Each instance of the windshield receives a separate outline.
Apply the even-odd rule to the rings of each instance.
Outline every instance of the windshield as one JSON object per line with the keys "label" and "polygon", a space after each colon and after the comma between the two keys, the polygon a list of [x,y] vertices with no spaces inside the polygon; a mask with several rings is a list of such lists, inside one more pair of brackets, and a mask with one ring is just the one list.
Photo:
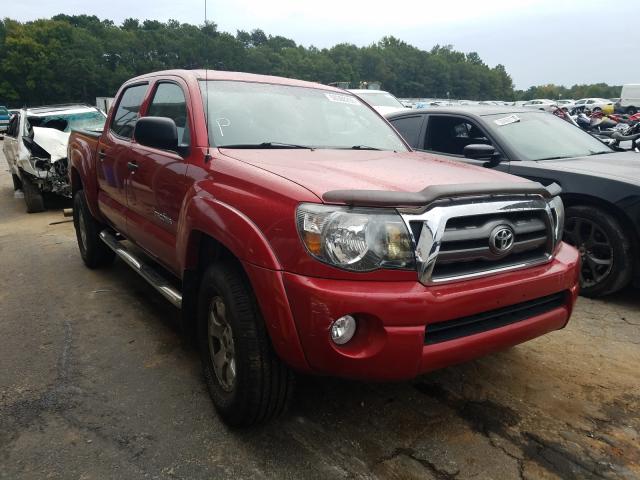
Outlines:
{"label": "windshield", "polygon": [[101,131],[107,118],[99,110],[94,111],[88,111],[73,113],[59,113],[43,116],[32,116],[28,117],[29,127],[35,127],[54,128],[66,132],[73,130],[80,130]]}
{"label": "windshield", "polygon": [[371,92],[359,92],[357,95],[367,101],[370,105],[374,106],[395,107],[400,108],[404,108],[404,105],[392,95],[388,93],[384,92],[379,92],[375,93]]}
{"label": "windshield", "polygon": [[236,81],[200,81],[204,102],[208,102],[208,124],[210,141],[214,146],[234,148],[349,148],[406,151],[406,147],[390,126],[353,95],[312,88]]}
{"label": "windshield", "polygon": [[489,115],[484,117],[492,126],[497,135],[514,151],[519,160],[541,160],[587,156],[613,152],[612,150],[601,142],[579,128],[553,115],[541,112],[537,113],[519,113],[511,115]]}

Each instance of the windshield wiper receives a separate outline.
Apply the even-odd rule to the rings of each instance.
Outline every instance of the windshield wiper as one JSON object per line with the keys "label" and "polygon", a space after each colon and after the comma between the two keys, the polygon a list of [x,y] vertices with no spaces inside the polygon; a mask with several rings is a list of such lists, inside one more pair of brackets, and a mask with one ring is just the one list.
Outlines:
{"label": "windshield wiper", "polygon": [[277,142],[264,142],[257,144],[242,144],[222,145],[218,148],[245,149],[303,149],[314,150],[314,147],[310,146],[300,145],[287,143]]}
{"label": "windshield wiper", "polygon": [[350,147],[351,149],[358,150],[372,150],[379,151],[382,149],[375,147],[363,145],[352,145],[354,146]]}
{"label": "windshield wiper", "polygon": [[550,160],[565,159],[570,158],[572,157],[562,156],[556,156],[552,157],[548,157],[539,159],[536,160],[539,161]]}

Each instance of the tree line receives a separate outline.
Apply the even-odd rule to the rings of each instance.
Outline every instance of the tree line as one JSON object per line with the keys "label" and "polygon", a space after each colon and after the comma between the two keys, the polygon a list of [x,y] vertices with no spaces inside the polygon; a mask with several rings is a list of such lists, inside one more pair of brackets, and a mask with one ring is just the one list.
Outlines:
{"label": "tree line", "polygon": [[573,92],[598,92],[598,97],[618,95],[620,87],[575,86],[571,90],[553,86],[533,87],[525,92],[514,90],[513,81],[502,64],[490,68],[476,52],[464,53],[447,46],[436,45],[429,51],[419,49],[391,36],[365,47],[344,43],[328,48],[304,47],[285,37],[268,35],[261,30],[239,31],[234,35],[220,31],[212,21],[198,26],[171,20],[167,22],[148,20],[127,19],[120,25],[93,16],[60,14],[50,19],[22,22],[6,18],[0,22],[0,103],[11,107],[82,101],[93,104],[96,96],[112,96],[124,81],[136,75],[158,70],[178,68],[208,68],[284,76],[324,83],[346,81],[356,85],[363,81],[376,81],[399,97],[418,97],[515,100],[547,96],[558,91],[566,98]]}

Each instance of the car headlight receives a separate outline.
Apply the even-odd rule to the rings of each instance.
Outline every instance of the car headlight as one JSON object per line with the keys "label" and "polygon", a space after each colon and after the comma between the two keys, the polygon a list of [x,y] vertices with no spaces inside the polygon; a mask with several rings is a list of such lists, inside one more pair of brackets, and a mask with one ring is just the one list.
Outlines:
{"label": "car headlight", "polygon": [[306,249],[313,257],[325,263],[347,270],[362,272],[383,268],[394,269],[415,269],[414,249],[410,235],[402,219],[394,210],[354,208],[314,204],[302,204],[297,208],[296,217],[297,227]]}
{"label": "car headlight", "polygon": [[554,250],[558,247],[562,239],[564,226],[565,217],[564,206],[562,200],[559,196],[555,196],[549,201],[549,205],[551,209],[554,224],[553,229]]}

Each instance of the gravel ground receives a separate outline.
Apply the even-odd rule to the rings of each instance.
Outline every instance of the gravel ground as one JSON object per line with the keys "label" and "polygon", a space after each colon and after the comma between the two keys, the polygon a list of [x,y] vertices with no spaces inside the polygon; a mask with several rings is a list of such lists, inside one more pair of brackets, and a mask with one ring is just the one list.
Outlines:
{"label": "gravel ground", "polygon": [[286,418],[252,431],[231,431],[219,421],[206,392],[195,348],[178,333],[178,313],[120,261],[102,271],[86,270],[79,257],[72,224],[62,217],[60,204],[45,213],[26,215],[23,200],[14,197],[4,158],[0,156],[0,479],[212,478],[335,479],[345,478],[440,479],[535,479],[640,478],[640,291],[629,289],[605,300],[580,299],[570,324],[565,329],[504,352],[398,384],[368,384],[321,378],[301,378],[292,410]]}

